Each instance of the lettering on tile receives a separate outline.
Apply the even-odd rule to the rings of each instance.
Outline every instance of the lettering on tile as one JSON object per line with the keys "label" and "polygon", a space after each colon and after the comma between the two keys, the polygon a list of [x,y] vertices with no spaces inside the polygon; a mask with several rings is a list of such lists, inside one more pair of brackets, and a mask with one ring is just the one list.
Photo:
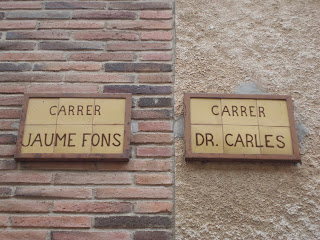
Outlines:
{"label": "lettering on tile", "polygon": [[28,110],[23,117],[18,138],[16,158],[20,159],[37,157],[50,158],[84,158],[99,158],[108,157],[108,154],[112,154],[112,158],[122,158],[127,155],[128,143],[125,139],[129,139],[128,135],[130,130],[130,113],[126,112],[131,110],[131,95],[122,94],[124,97],[119,96],[115,97],[106,97],[106,95],[95,97],[91,97],[87,95],[78,97],[65,95],[61,96],[41,97],[33,95],[27,97],[27,101],[24,107]]}
{"label": "lettering on tile", "polygon": [[261,160],[265,159],[278,160],[300,161],[299,149],[297,145],[297,138],[294,124],[291,98],[286,96],[241,95],[185,94],[185,124],[186,158],[190,160],[194,159],[198,160],[217,159],[254,159]]}

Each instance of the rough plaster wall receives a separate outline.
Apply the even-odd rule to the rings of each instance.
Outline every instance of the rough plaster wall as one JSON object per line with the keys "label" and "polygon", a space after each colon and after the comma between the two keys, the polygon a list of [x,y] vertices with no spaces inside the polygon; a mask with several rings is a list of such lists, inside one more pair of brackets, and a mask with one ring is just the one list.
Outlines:
{"label": "rough plaster wall", "polygon": [[176,65],[175,102],[176,118],[182,115],[183,109],[183,92],[232,93],[249,83],[255,83],[264,92],[271,94],[287,94],[292,96],[294,101],[296,122],[303,124],[304,129],[308,129],[308,135],[300,142],[302,159],[302,164],[201,163],[185,163],[184,158],[184,144],[182,138],[176,138],[176,240],[205,239],[320,239],[320,141],[319,137],[320,127],[319,109],[320,101],[320,1],[301,0],[285,1],[252,1],[240,0],[236,1],[176,0]]}

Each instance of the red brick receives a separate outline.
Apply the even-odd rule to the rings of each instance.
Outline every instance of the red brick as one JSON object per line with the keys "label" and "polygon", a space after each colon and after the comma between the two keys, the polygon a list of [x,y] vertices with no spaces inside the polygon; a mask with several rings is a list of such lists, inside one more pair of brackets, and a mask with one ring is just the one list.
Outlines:
{"label": "red brick", "polygon": [[7,198],[12,196],[12,189],[8,187],[0,187],[0,198]]}
{"label": "red brick", "polygon": [[122,231],[102,232],[80,232],[72,231],[68,232],[58,231],[53,231],[52,234],[52,239],[50,240],[131,240],[130,233],[126,231]]}
{"label": "red brick", "polygon": [[101,31],[97,32],[91,31],[90,32],[86,31],[84,32],[78,32],[74,33],[73,38],[79,40],[127,40],[134,41],[139,39],[138,34],[136,33],[125,32],[107,31]]}
{"label": "red brick", "polygon": [[121,174],[113,173],[57,173],[54,179],[54,183],[59,185],[63,184],[78,185],[105,184],[127,185],[132,183],[131,177],[130,174],[124,174],[126,173]]}
{"label": "red brick", "polygon": [[15,130],[19,128],[19,120],[0,120],[0,130]]}
{"label": "red brick", "polygon": [[173,142],[172,135],[170,134],[161,134],[157,133],[159,134],[139,134],[131,135],[131,143],[140,144],[146,144],[150,143],[153,144],[160,143],[158,144],[165,143],[169,144]]}
{"label": "red brick", "polygon": [[97,163],[97,166],[99,170],[118,171],[145,171],[162,172],[171,171],[172,169],[172,162],[170,161],[159,161],[153,160],[149,161],[145,160],[130,160],[129,162],[121,163]]}
{"label": "red brick", "polygon": [[28,200],[22,200],[24,201],[18,200],[4,200],[0,201],[0,212],[20,213],[23,212],[33,212],[38,213],[43,212],[50,212],[50,209],[51,203],[46,201]]}
{"label": "red brick", "polygon": [[104,22],[88,21],[71,20],[67,20],[65,21],[46,21],[40,22],[39,29],[103,29],[105,24]]}
{"label": "red brick", "polygon": [[[171,64],[159,63],[126,63],[120,62],[122,63],[106,63],[104,67],[106,72],[171,72],[172,70],[172,66]],[[120,86],[113,85],[112,87],[108,86],[105,86],[104,89],[105,92],[110,91],[117,91],[122,88],[122,91],[129,92],[136,91],[141,92],[145,92],[149,94],[154,91],[163,91],[164,95],[166,93],[171,93],[171,87],[165,86],[149,86],[145,87],[145,85],[135,86],[130,86],[126,85],[124,86],[120,85]]]}
{"label": "red brick", "polygon": [[172,29],[172,22],[170,21],[155,21],[149,20],[151,21],[146,20],[144,21],[109,21],[107,24],[107,28],[112,29],[125,29],[144,30],[153,30],[166,29],[164,30]]}
{"label": "red brick", "polygon": [[172,17],[172,12],[171,10],[159,11],[154,11],[150,10],[148,11],[141,11],[140,15],[140,19],[163,19],[163,20],[167,19],[171,19]]}
{"label": "red brick", "polygon": [[0,21],[0,29],[6,30],[7,29],[35,29],[36,27],[36,21],[10,21],[2,20],[4,21]]}
{"label": "red brick", "polygon": [[22,231],[21,230],[17,231],[7,230],[9,231],[0,231],[0,239],[5,240],[46,240],[47,235],[47,231],[30,230]]}
{"label": "red brick", "polygon": [[18,106],[22,105],[23,100],[23,96],[0,96],[0,106]]}
{"label": "red brick", "polygon": [[83,199],[87,199],[92,197],[92,190],[87,188],[65,187],[17,187],[15,194],[16,196],[21,197],[35,197],[40,198],[38,197],[47,198],[66,198]]}
{"label": "red brick", "polygon": [[[0,157],[9,157],[14,155],[15,154],[16,146],[14,145],[0,145]],[[2,177],[3,176],[0,176],[0,180]]]}
{"label": "red brick", "polygon": [[[0,160],[0,170],[13,170],[17,168],[17,165],[15,160]],[[1,196],[1,192],[0,194]]]}
{"label": "red brick", "polygon": [[55,162],[49,161],[51,162],[22,162],[20,163],[21,169],[36,170],[48,170],[52,171],[59,170],[69,170],[80,171],[80,170],[84,171],[95,170],[96,168],[95,163],[93,162]]}
{"label": "red brick", "polygon": [[41,9],[42,7],[42,3],[40,2],[0,2],[0,9],[9,9],[7,10],[16,9]]}
{"label": "red brick", "polygon": [[5,119],[13,119],[20,118],[21,114],[21,110],[19,109],[0,109],[0,118]]}
{"label": "red brick", "polygon": [[55,201],[54,203],[54,207],[53,211],[55,212],[76,213],[127,213],[132,211],[132,204],[127,202],[95,202],[73,201]]}
{"label": "red brick", "polygon": [[160,50],[168,50],[172,49],[172,47],[171,43],[166,43],[168,42],[163,43],[153,42],[152,43],[148,42],[126,42],[124,43],[108,43],[107,46],[107,50],[114,51],[141,51]]}
{"label": "red brick", "polygon": [[156,52],[154,53],[141,53],[140,56],[140,60],[145,61],[171,61],[172,59],[172,53],[164,52]]}
{"label": "red brick", "polygon": [[6,39],[9,40],[18,39],[16,40],[31,39],[52,39],[67,40],[70,38],[70,34],[72,34],[68,32],[56,31],[34,31],[36,32],[29,31],[25,31],[23,32],[7,32]]}
{"label": "red brick", "polygon": [[98,71],[102,68],[100,63],[72,63],[69,62],[65,63],[36,63],[33,68],[33,71]]}
{"label": "red brick", "polygon": [[[0,215],[0,227],[6,227],[8,223],[9,217],[10,216],[4,215]],[[0,231],[0,235],[1,237],[1,232],[3,231]],[[2,238],[0,238],[0,239],[4,239]]]}
{"label": "red brick", "polygon": [[132,113],[132,119],[141,119],[145,120],[150,119],[171,119],[172,117],[172,111],[166,110],[133,110]]}
{"label": "red brick", "polygon": [[106,3],[100,2],[74,2],[62,1],[60,2],[46,2],[45,5],[45,9],[103,9],[106,7]]}
{"label": "red brick", "polygon": [[81,216],[77,217],[71,216],[15,216],[11,217],[12,226],[15,227],[34,227],[55,228],[90,228],[91,224],[91,218],[89,217],[85,217]]}
{"label": "red brick", "polygon": [[[63,76],[56,73],[33,73],[27,72],[29,73],[0,73],[0,81],[7,82],[61,82],[63,78],[61,77]],[[1,117],[1,113],[0,115]]]}
{"label": "red brick", "polygon": [[13,183],[34,184],[49,184],[51,181],[51,175],[50,173],[30,172],[26,172],[16,171],[14,172],[5,172],[0,175],[0,182],[5,183]]}
{"label": "red brick", "polygon": [[138,82],[143,83],[172,83],[172,77],[171,75],[161,74],[151,74],[153,75],[145,74],[140,74],[138,77]]}
{"label": "red brick", "polygon": [[7,84],[1,84],[0,87],[0,93],[24,93],[27,87],[26,85]]}
{"label": "red brick", "polygon": [[136,57],[134,53],[124,52],[108,52],[104,53],[75,53],[70,55],[70,60],[77,61],[131,61],[135,60]]}
{"label": "red brick", "polygon": [[172,148],[173,147],[137,147],[137,157],[160,157],[164,158],[167,157],[171,157],[173,153]]}
{"label": "red brick", "polygon": [[108,199],[112,198],[123,199],[152,199],[156,198],[161,199],[165,199],[172,198],[172,190],[167,188],[155,187],[151,188],[143,187],[132,187],[116,188],[107,187],[105,188],[97,188],[96,191],[96,198],[101,199]]}
{"label": "red brick", "polygon": [[11,11],[7,13],[7,19],[70,19],[71,17],[71,12],[65,11],[47,11],[49,10],[43,11],[44,10],[38,11],[31,11],[22,10],[18,11]]}
{"label": "red brick", "polygon": [[168,41],[172,40],[172,32],[170,31],[153,31],[149,32],[142,32],[141,35],[141,40],[153,40],[158,41],[156,40],[163,41]]}
{"label": "red brick", "polygon": [[154,173],[150,174],[136,174],[135,179],[135,183],[138,185],[172,185],[173,181],[172,175],[168,174],[165,174]]}
{"label": "red brick", "polygon": [[42,53],[33,52],[15,53],[11,52],[9,53],[4,53],[0,56],[0,60],[5,61],[62,61],[66,60],[66,54],[64,53],[50,52],[46,53],[40,52]]}
{"label": "red brick", "polygon": [[138,127],[139,131],[148,132],[172,132],[173,130],[173,126],[172,122],[168,121],[144,121],[138,123]]}
{"label": "red brick", "polygon": [[16,135],[12,134],[8,134],[4,133],[5,134],[0,133],[0,144],[15,144],[16,142]]}
{"label": "red brick", "polygon": [[118,9],[135,10],[154,9],[168,9],[172,8],[172,4],[169,2],[164,2],[158,1],[160,2],[120,2],[110,3],[109,8],[112,9]]}
{"label": "red brick", "polygon": [[134,76],[132,75],[122,74],[124,75],[116,74],[112,74],[100,73],[98,74],[70,74],[66,75],[65,80],[67,82],[92,82],[111,83],[131,82],[135,81],[134,80]]}
{"label": "red brick", "polygon": [[30,85],[29,88],[28,92],[39,92],[66,93],[98,93],[99,88],[98,85],[88,84],[33,84],[35,85]]}
{"label": "red brick", "polygon": [[101,10],[97,11],[74,11],[72,17],[74,19],[132,19],[130,20],[136,19],[137,16],[135,12],[123,11],[116,11],[104,10]]}
{"label": "red brick", "polygon": [[135,204],[134,211],[136,213],[171,213],[173,208],[173,203],[171,202],[138,202]]}

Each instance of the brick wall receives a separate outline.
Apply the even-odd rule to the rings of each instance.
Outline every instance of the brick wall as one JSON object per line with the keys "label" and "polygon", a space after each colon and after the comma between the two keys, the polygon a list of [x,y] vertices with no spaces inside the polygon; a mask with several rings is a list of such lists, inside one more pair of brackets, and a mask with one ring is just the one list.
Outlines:
{"label": "brick wall", "polygon": [[[0,239],[65,240],[82,239],[157,240],[166,240],[173,239],[173,162],[174,156],[173,141],[172,84],[173,54],[173,2],[169,1],[87,1],[0,1],[0,189]],[[128,163],[82,162],[16,162],[13,158],[24,92],[89,93],[133,93],[131,146],[133,155]]]}

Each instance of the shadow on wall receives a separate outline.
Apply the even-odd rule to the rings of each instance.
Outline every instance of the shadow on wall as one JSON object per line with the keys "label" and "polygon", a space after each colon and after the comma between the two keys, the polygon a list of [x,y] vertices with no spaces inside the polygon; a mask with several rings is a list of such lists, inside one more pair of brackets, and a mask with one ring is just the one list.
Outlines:
{"label": "shadow on wall", "polygon": [[[253,82],[248,82],[241,84],[236,88],[234,93],[237,94],[268,94],[268,92],[260,87],[260,86]],[[180,116],[175,120],[174,125],[174,134],[175,138],[184,138],[184,116]],[[309,133],[309,129],[303,124],[299,122],[296,122],[296,128],[299,141],[299,147],[302,148],[303,142],[305,138]]]}

